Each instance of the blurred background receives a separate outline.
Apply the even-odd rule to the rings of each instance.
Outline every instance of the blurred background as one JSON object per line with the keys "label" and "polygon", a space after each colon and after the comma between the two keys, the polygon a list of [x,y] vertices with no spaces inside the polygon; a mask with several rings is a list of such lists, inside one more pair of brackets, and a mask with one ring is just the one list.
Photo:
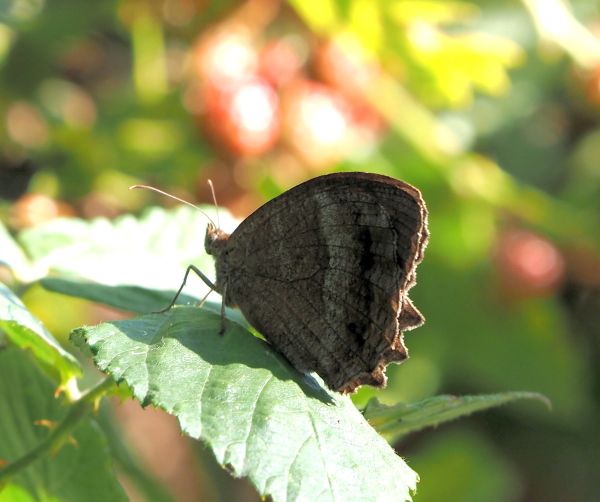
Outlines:
{"label": "blurred background", "polygon": [[[428,320],[425,326],[406,335],[411,357],[405,364],[388,368],[389,386],[383,392],[364,388],[353,397],[360,407],[373,395],[388,404],[418,400],[441,393],[461,394],[523,390],[543,392],[554,404],[550,412],[535,402],[515,404],[408,437],[394,446],[422,478],[414,501],[600,501],[600,369],[600,55],[600,6],[598,2],[545,0],[459,2],[392,0],[110,0],[91,2],[72,0],[7,0],[0,3],[0,217],[16,233],[62,216],[113,217],[170,201],[127,189],[134,183],[149,183],[193,202],[212,203],[206,179],[215,183],[218,203],[242,219],[267,200],[305,179],[336,170],[372,171],[400,178],[420,187],[430,211],[431,241],[411,296]],[[121,478],[133,500],[259,500],[252,487],[220,470],[204,446],[182,437],[173,418],[130,401],[105,410],[102,422],[112,438]],[[27,305],[66,343],[70,328],[114,315],[98,306],[54,295],[33,287],[24,294]]]}

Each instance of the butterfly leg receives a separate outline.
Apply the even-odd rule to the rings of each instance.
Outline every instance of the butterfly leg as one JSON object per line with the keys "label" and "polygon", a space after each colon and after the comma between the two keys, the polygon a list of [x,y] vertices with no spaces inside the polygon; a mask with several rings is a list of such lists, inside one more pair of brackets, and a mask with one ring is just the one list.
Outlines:
{"label": "butterfly leg", "polygon": [[[209,278],[193,265],[189,265],[186,270],[183,280],[177,292],[169,305],[165,308],[154,313],[163,313],[171,309],[174,305],[181,293],[183,289],[186,284],[190,271],[193,271],[208,287],[215,291],[216,287]],[[206,296],[202,301],[202,303],[206,300]]]}
{"label": "butterfly leg", "polygon": [[208,297],[214,290],[211,287],[207,293],[200,301],[197,306],[198,308],[202,308]]}

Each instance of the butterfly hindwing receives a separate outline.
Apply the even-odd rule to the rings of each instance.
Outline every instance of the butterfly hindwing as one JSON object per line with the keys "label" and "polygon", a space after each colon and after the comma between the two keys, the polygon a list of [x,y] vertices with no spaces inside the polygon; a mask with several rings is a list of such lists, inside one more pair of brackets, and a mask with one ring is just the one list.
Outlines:
{"label": "butterfly hindwing", "polygon": [[385,383],[384,369],[389,361],[405,359],[406,353],[399,327],[407,329],[423,321],[407,296],[407,291],[414,283],[415,268],[420,260],[427,239],[426,210],[418,190],[393,178],[363,173],[341,173],[315,178],[288,191],[264,205],[242,222],[228,240],[227,298],[238,306],[250,323],[260,332],[299,370],[317,372],[332,389],[350,391],[362,384],[381,386]]}

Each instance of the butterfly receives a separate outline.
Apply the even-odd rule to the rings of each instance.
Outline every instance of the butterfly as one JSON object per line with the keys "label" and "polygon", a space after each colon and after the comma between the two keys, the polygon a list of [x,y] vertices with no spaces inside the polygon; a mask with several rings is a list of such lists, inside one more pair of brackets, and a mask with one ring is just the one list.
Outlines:
{"label": "butterfly", "polygon": [[426,206],[418,189],[404,182],[383,175],[357,172],[324,175],[304,182],[266,203],[249,216],[229,235],[210,222],[206,230],[205,251],[214,257],[216,273],[214,285],[197,267],[189,265],[179,295],[190,271],[194,271],[213,289],[222,295],[222,306],[238,307],[249,323],[300,372],[316,372],[331,389],[344,393],[351,392],[365,384],[383,388],[386,383],[385,369],[389,362],[399,362],[407,358],[407,350],[403,342],[403,331],[423,325],[424,318],[408,297],[408,291],[416,283],[416,267],[421,261],[429,237]]}

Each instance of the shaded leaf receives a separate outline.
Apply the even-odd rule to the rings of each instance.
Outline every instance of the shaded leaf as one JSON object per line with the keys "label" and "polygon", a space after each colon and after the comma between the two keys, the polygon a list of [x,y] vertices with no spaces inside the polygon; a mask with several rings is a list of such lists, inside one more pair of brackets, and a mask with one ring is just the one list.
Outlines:
{"label": "shaded leaf", "polygon": [[219,338],[220,316],[207,311],[189,307],[175,307],[165,314],[148,315],[135,319],[79,328],[71,334],[75,342],[89,346],[100,369],[109,373],[118,381],[126,381],[137,399],[146,405],[153,404],[176,416],[184,433],[207,442],[218,461],[235,475],[248,477],[261,494],[279,500],[408,500],[417,480],[416,475],[364,419],[348,397],[327,391],[312,377],[298,373],[266,343],[252,336],[236,324],[228,323],[226,334]]}
{"label": "shaded leaf", "polygon": [[[63,502],[96,501],[100,502],[128,500],[116,479],[110,463],[108,451],[104,437],[92,420],[84,419],[72,432],[76,445],[66,443],[55,455],[42,457],[10,479],[7,486],[0,493],[0,502],[12,502],[16,500],[59,500]],[[26,352],[14,347],[0,351],[0,458],[10,463],[31,450],[43,441],[49,433],[48,429],[34,423],[40,420],[60,421],[69,410],[64,401],[53,397],[55,385],[36,367],[31,358]]]}
{"label": "shaded leaf", "polygon": [[[41,285],[50,291],[89,300],[100,303],[125,311],[145,314],[160,311],[170,304],[176,291],[163,291],[128,285],[120,286],[109,286],[96,283],[84,282],[63,278],[49,277],[40,281]],[[248,324],[239,310],[226,308],[226,317],[246,326]],[[176,305],[198,305],[200,299],[183,293],[177,299]],[[221,305],[213,302],[205,302],[202,308],[213,312],[220,313]]]}
{"label": "shaded leaf", "polygon": [[70,378],[81,373],[78,362],[70,353],[63,349],[59,343],[37,318],[33,316],[17,296],[4,284],[0,283],[0,328],[12,341],[16,345],[22,348],[29,348],[37,359],[50,370],[58,372],[62,383],[64,383]]}
{"label": "shaded leaf", "polygon": [[[170,304],[175,292],[154,290],[136,286],[110,286],[61,278],[51,277],[39,281],[46,290],[66,295],[73,296],[108,305],[121,310],[138,313],[151,313],[162,309]],[[199,299],[182,293],[177,300],[177,305],[192,304],[197,303]]]}
{"label": "shaded leaf", "polygon": [[521,399],[537,399],[550,406],[549,401],[541,394],[529,392],[506,392],[495,394],[464,396],[441,395],[413,403],[401,403],[391,406],[383,405],[375,398],[371,399],[364,410],[364,416],[377,431],[392,442],[407,434],[464,416]]}
{"label": "shaded leaf", "polygon": [[[419,268],[419,287],[415,289],[415,302],[426,313],[428,322],[417,336],[411,338],[411,350],[432,356],[434,365],[444,374],[451,375],[455,385],[469,386],[485,393],[499,389],[523,388],[541,393],[552,401],[554,414],[538,414],[538,419],[556,421],[568,416],[570,421],[582,419],[586,412],[586,398],[589,394],[591,378],[585,360],[580,353],[581,348],[569,337],[564,312],[554,298],[539,299],[499,307],[496,302],[490,277],[485,270],[469,269],[453,269],[441,263],[442,249],[437,249],[435,241],[430,248],[427,266]],[[453,300],[449,301],[447,291],[453,291]]]}

